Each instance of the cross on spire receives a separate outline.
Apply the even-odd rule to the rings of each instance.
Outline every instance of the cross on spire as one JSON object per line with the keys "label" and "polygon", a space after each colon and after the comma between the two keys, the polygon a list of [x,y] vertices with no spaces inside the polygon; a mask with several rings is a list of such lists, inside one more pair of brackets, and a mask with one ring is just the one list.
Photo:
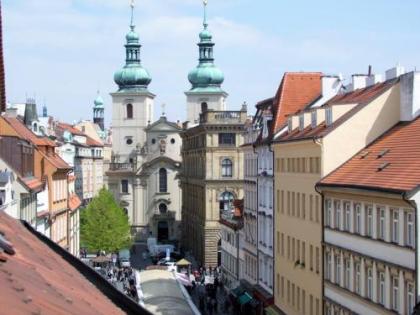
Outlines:
{"label": "cross on spire", "polygon": [[208,0],[203,0],[204,12],[204,14],[203,25],[206,30],[208,25],[207,20],[207,10]]}
{"label": "cross on spire", "polygon": [[135,4],[135,0],[130,0],[131,14],[131,22],[130,26],[133,27],[134,27],[134,12]]}

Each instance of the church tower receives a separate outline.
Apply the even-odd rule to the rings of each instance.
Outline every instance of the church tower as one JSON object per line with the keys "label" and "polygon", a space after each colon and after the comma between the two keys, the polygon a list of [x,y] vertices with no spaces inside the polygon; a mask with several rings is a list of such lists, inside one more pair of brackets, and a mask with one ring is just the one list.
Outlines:
{"label": "church tower", "polygon": [[135,159],[135,151],[137,147],[143,147],[146,137],[144,130],[153,119],[153,102],[155,95],[148,90],[148,86],[152,80],[150,75],[146,69],[142,67],[140,55],[141,46],[139,36],[135,29],[134,20],[134,2],[131,5],[131,19],[130,30],[126,37],[126,46],[125,44],[126,55],[125,66],[114,74],[114,80],[119,88],[117,92],[111,93],[113,105],[112,116],[112,133],[113,153],[116,158],[115,162],[124,163],[132,163]]}
{"label": "church tower", "polygon": [[224,80],[224,76],[221,70],[214,65],[214,56],[213,51],[215,44],[212,40],[212,35],[208,29],[207,14],[207,0],[203,0],[204,8],[203,30],[199,33],[200,42],[197,44],[199,48],[199,65],[188,74],[188,79],[192,86],[190,90],[185,93],[187,97],[187,121],[194,123],[198,122],[202,106],[215,110],[225,110],[226,108],[225,101],[228,95],[221,87]]}
{"label": "church tower", "polygon": [[104,102],[98,91],[98,93],[97,97],[94,101],[93,114],[93,122],[98,125],[99,125],[102,131],[104,131]]}

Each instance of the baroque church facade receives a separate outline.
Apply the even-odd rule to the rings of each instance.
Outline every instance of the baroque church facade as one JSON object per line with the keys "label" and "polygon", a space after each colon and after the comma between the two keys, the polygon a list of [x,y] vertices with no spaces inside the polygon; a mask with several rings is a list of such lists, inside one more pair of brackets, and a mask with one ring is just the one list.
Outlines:
{"label": "baroque church facade", "polygon": [[132,228],[133,235],[139,240],[144,240],[151,235],[161,241],[181,241],[181,216],[183,201],[180,179],[183,173],[181,153],[182,143],[182,134],[188,129],[200,125],[200,116],[205,111],[225,111],[228,94],[221,88],[224,78],[222,71],[215,66],[213,52],[214,43],[208,27],[206,12],[207,2],[204,2],[204,16],[203,29],[199,34],[199,63],[188,75],[188,79],[191,84],[190,90],[186,91],[187,122],[184,126],[168,121],[164,114],[154,122],[154,94],[148,89],[152,79],[147,70],[142,66],[140,58],[141,44],[132,19],[129,32],[126,36],[126,65],[114,74],[114,80],[119,89],[112,94],[112,159],[107,172],[108,187],[128,215]]}

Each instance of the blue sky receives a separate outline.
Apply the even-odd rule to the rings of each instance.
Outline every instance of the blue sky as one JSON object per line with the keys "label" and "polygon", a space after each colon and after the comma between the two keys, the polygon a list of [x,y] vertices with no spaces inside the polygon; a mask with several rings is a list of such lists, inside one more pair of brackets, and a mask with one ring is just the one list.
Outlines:
{"label": "blue sky", "polygon": [[[352,1],[274,0],[257,1],[245,0],[209,0],[209,24],[216,44],[215,51],[216,64],[225,72],[224,89],[229,93],[228,108],[237,109],[245,100],[252,106],[259,100],[273,96],[285,71],[321,71],[328,74],[342,73],[347,77],[352,74],[366,72],[370,63],[376,73],[381,73],[400,62],[408,71],[420,66],[420,0],[356,0]],[[124,37],[128,30],[130,12],[127,0],[2,0],[7,93],[9,102],[23,102],[27,96],[36,96],[39,110],[45,102],[53,116],[68,122],[91,118],[92,103],[99,88],[105,100],[107,124],[111,117],[111,99],[108,94],[116,90],[112,74],[124,64]],[[196,44],[202,25],[202,0],[137,0],[135,20],[142,44],[142,62],[154,78],[149,89],[157,95],[155,102],[155,119],[159,117],[161,104],[165,103],[168,117],[172,120],[184,120],[186,113],[184,92],[190,88],[186,75],[197,65],[198,51]]]}

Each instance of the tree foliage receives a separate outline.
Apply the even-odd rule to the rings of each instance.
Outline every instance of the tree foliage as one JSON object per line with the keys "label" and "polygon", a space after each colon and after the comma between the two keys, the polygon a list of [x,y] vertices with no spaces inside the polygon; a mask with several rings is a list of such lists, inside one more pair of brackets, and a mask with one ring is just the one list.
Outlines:
{"label": "tree foliage", "polygon": [[81,212],[81,242],[82,246],[87,247],[88,251],[95,252],[102,250],[109,252],[116,252],[121,249],[128,248],[131,244],[130,226],[127,215],[124,213],[123,209],[119,207],[111,193],[103,187],[99,193],[89,204],[85,210]]}

